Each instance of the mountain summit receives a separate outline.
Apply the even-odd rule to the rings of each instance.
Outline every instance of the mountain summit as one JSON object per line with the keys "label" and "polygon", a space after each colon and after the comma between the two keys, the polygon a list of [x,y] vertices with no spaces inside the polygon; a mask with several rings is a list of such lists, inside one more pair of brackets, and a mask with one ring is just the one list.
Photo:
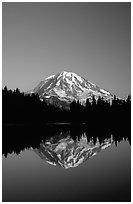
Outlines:
{"label": "mountain summit", "polygon": [[84,103],[85,102],[87,98],[92,99],[93,96],[97,99],[99,96],[104,98],[106,100],[110,99],[113,97],[112,94],[105,90],[100,88],[96,85],[87,80],[80,76],[72,72],[61,71],[59,74],[50,76],[46,78],[39,83],[37,87],[36,87],[31,91],[27,93],[32,93],[39,94],[40,99],[45,99],[49,101],[50,103],[56,100],[57,101],[70,103],[71,102],[74,100],[78,100],[82,103]]}

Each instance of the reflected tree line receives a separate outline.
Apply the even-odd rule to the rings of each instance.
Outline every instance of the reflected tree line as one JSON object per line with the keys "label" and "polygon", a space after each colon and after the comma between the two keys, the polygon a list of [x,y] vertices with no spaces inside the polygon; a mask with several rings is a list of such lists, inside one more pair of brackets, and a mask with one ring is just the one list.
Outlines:
{"label": "reflected tree line", "polygon": [[22,93],[17,89],[13,91],[9,90],[5,87],[2,91],[2,118],[3,124],[31,124],[60,123],[88,123],[91,127],[98,128],[102,128],[106,126],[108,128],[114,129],[125,126],[126,128],[130,129],[131,123],[131,98],[129,95],[126,100],[120,99],[115,96],[112,101],[106,101],[102,98],[99,97],[96,101],[95,97],[90,101],[88,98],[85,105],[81,105],[79,101],[74,101],[70,103],[69,108],[65,108],[50,104],[45,100],[41,101],[38,95],[33,94],[29,95]]}
{"label": "reflected tree line", "polygon": [[97,139],[98,139],[100,144],[101,144],[106,140],[104,139],[108,139],[112,138],[116,147],[122,140],[127,141],[130,145],[131,143],[131,138],[129,133],[128,135],[128,132],[119,131],[115,132],[111,132],[108,130],[104,128],[102,130],[92,129],[87,125],[78,125],[80,126],[72,125],[55,125],[35,126],[31,126],[27,125],[21,126],[17,125],[19,126],[3,126],[2,153],[6,158],[8,154],[16,153],[15,154],[19,155],[20,153],[26,149],[31,149],[29,148],[35,149],[39,149],[40,145],[41,142],[45,143],[46,140],[52,138],[53,143],[57,143],[60,139],[65,138],[69,136],[74,140],[80,140],[81,137],[85,134],[87,138],[88,142],[93,138],[93,142],[95,146]]}

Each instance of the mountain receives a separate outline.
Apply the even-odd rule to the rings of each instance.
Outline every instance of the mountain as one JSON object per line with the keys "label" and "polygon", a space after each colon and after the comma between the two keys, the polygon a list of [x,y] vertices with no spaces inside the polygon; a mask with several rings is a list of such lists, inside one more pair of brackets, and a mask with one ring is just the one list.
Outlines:
{"label": "mountain", "polygon": [[94,142],[92,137],[88,142],[86,134],[83,134],[80,138],[80,139],[73,140],[68,131],[65,135],[61,133],[59,137],[54,138],[54,137],[51,138],[46,140],[44,144],[43,141],[40,145],[39,149],[36,149],[34,150],[39,156],[42,159],[51,164],[57,166],[57,165],[66,169],[76,167],[90,158],[96,155],[97,155],[98,152],[105,149],[113,144],[113,142],[112,138],[104,140],[101,144],[98,139]]}
{"label": "mountain", "polygon": [[75,100],[79,100],[82,104],[85,103],[87,98],[91,99],[90,100],[94,97],[93,96],[97,99],[99,96],[104,98],[105,100],[112,99],[113,97],[113,95],[104,89],[99,88],[98,86],[91,82],[83,78],[72,72],[68,72],[64,71],[60,73],[59,74],[50,76],[41,81],[34,89],[28,92],[30,95],[30,93],[39,94],[40,99],[45,99],[51,103],[55,103],[60,104],[73,102],[71,101]]}

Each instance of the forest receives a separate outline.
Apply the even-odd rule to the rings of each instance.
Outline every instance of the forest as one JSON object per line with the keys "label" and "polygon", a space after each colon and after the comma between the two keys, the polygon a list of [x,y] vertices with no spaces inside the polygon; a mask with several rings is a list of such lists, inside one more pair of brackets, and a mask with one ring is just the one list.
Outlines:
{"label": "forest", "polygon": [[100,129],[105,127],[110,129],[123,128],[130,130],[131,124],[131,98],[130,94],[126,99],[120,99],[115,96],[112,101],[106,101],[102,98],[99,97],[97,101],[94,96],[91,102],[88,98],[85,105],[81,105],[79,101],[75,101],[71,102],[68,109],[62,107],[56,106],[46,102],[45,100],[41,101],[38,94],[31,94],[29,95],[22,92],[17,88],[16,90],[8,90],[6,86],[2,90],[2,121],[3,125],[8,124],[37,124],[58,123],[84,123],[88,124],[92,128],[98,128]]}
{"label": "forest", "polygon": [[56,136],[55,138],[63,134],[63,135],[70,134],[72,138],[76,139],[78,137],[80,138],[85,132],[86,136],[87,134],[88,142],[93,135],[94,141],[98,138],[101,143],[107,138],[113,135],[113,139],[116,144],[123,140],[128,140],[131,144],[131,97],[129,96],[125,99],[120,99],[115,96],[112,101],[106,101],[99,97],[97,101],[94,97],[91,102],[88,98],[85,105],[81,105],[79,101],[74,101],[69,104],[69,108],[55,106],[51,104],[44,100],[42,101],[40,100],[39,95],[32,94],[30,95],[20,92],[19,89],[13,90],[8,90],[6,86],[2,91],[2,117],[3,129],[2,127],[3,137],[2,141],[3,145],[3,149],[2,151],[5,156],[13,151],[18,155],[23,149],[32,147],[33,148],[39,148],[40,142],[50,137]]}

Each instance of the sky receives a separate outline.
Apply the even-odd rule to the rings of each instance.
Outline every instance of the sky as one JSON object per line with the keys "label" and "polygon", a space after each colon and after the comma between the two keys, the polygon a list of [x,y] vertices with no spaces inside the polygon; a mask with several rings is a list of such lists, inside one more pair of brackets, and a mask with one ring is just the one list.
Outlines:
{"label": "sky", "polygon": [[131,91],[131,19],[130,2],[29,2],[3,2],[2,5],[2,81],[3,87],[6,85],[10,89],[18,88],[22,91],[30,90],[36,87],[40,82],[42,80],[50,75],[57,74],[62,71],[70,71],[75,73],[94,83],[100,87],[105,89],[121,98],[125,98]]}

